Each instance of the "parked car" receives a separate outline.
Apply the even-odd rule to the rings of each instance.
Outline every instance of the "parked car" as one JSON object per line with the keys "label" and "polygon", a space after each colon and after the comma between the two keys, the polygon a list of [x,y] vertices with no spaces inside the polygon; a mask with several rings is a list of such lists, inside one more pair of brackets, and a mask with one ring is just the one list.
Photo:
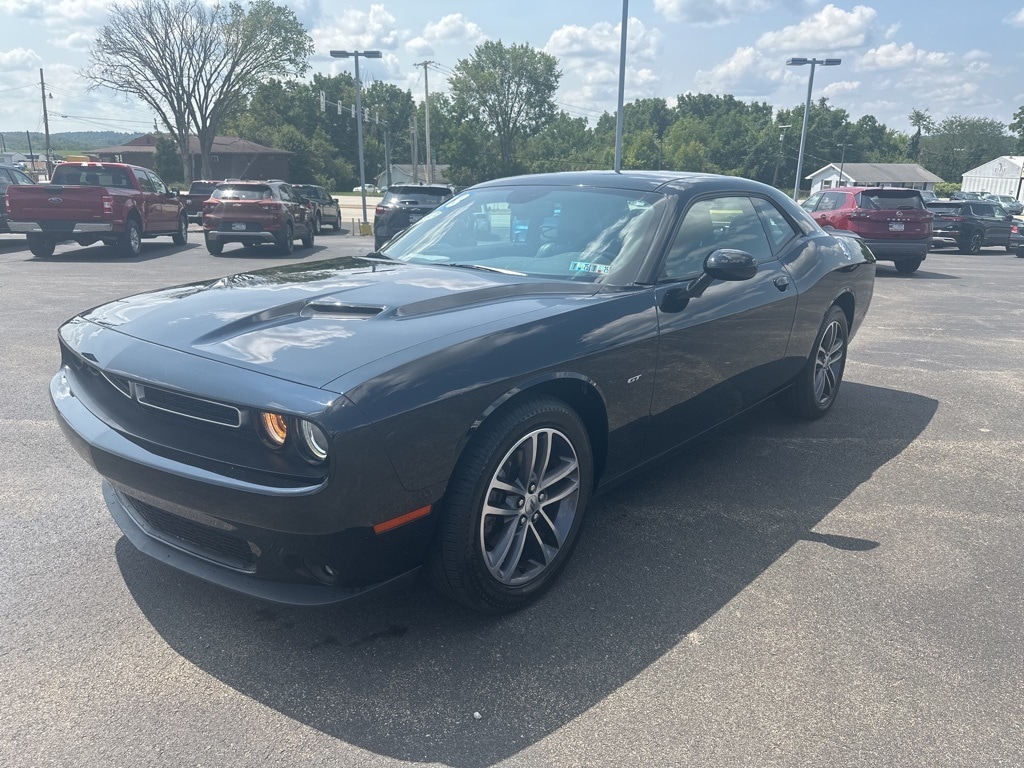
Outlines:
{"label": "parked car", "polygon": [[351,190],[354,192],[362,192],[365,187],[366,194],[376,194],[379,192],[378,187],[372,184],[367,184],[362,186],[357,185]]}
{"label": "parked car", "polygon": [[933,231],[933,247],[958,247],[962,253],[977,254],[982,247],[993,246],[1002,247],[1011,252],[1017,252],[1017,242],[1010,239],[1016,226],[1013,216],[998,202],[987,200],[952,200],[929,203],[927,207],[934,214]]}
{"label": "parked car", "polygon": [[268,243],[276,245],[279,252],[286,255],[293,252],[295,239],[300,239],[303,246],[308,248],[314,245],[315,234],[312,213],[300,194],[285,182],[274,180],[226,182],[218,185],[204,205],[203,221],[205,242],[210,254],[220,255],[226,243],[239,243],[248,248]]}
{"label": "parked car", "polygon": [[1024,203],[1012,196],[1006,195],[988,194],[986,199],[999,203],[1010,213],[1015,216],[1020,215],[1024,212]]}
{"label": "parked car", "polygon": [[932,190],[925,190],[923,189],[919,191],[923,200],[926,204],[929,202],[936,201],[940,199],[936,193]]}
{"label": "parked car", "polygon": [[4,203],[0,208],[0,233],[7,233],[11,231],[7,222],[7,211],[6,192],[8,187],[12,185],[34,185],[37,183],[19,170],[12,166],[0,165],[0,196],[4,197]]}
{"label": "parked car", "polygon": [[297,184],[292,187],[302,196],[309,200],[313,208],[314,222],[314,232],[319,235],[324,225],[331,225],[335,231],[339,231],[341,227],[340,204],[324,187],[305,184]]}
{"label": "parked car", "polygon": [[29,248],[34,256],[51,256],[57,242],[72,240],[84,246],[100,241],[115,247],[122,256],[131,257],[141,255],[142,239],[169,235],[177,246],[187,243],[188,224],[180,197],[169,189],[152,170],[123,163],[75,162],[58,164],[47,184],[9,186],[7,192],[8,223],[12,232],[26,233]]}
{"label": "parked car", "polygon": [[213,190],[225,180],[199,180],[191,182],[188,192],[183,197],[186,215],[190,222],[202,223],[204,204],[210,197]]}
{"label": "parked car", "polygon": [[450,187],[443,185],[415,185],[392,185],[376,207],[373,226],[375,250],[379,250],[384,244],[447,200],[451,199],[454,193]]}
{"label": "parked car", "polygon": [[[858,237],[824,231],[794,202],[774,188],[741,178],[671,172],[583,172],[489,181],[466,191],[385,247],[384,253],[271,269],[143,294],[83,312],[59,329],[62,363],[49,389],[60,424],[76,450],[103,475],[104,498],[116,522],[140,551],[204,580],[269,600],[306,606],[339,602],[409,581],[422,567],[442,593],[474,609],[493,613],[519,609],[542,594],[569,560],[592,494],[635,475],[637,469],[769,399],[799,419],[823,418],[837,401],[849,347],[871,301],[876,263]],[[525,242],[511,241],[512,219],[530,222]],[[476,228],[482,214],[492,222],[490,232]],[[542,224],[558,208],[557,227]]]}
{"label": "parked car", "polygon": [[914,273],[926,257],[932,242],[932,216],[926,207],[919,190],[883,187],[848,187],[817,192],[801,203],[821,226],[854,232],[862,237],[877,259],[894,262],[896,269],[903,274]]}
{"label": "parked car", "polygon": [[986,192],[980,192],[957,190],[950,197],[951,200],[983,200],[987,194]]}

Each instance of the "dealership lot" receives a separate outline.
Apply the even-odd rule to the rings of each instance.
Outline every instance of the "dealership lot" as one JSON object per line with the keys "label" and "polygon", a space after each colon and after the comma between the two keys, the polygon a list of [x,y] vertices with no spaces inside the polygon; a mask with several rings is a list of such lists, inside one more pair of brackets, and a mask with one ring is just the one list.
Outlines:
{"label": "dealership lot", "polygon": [[141,258],[125,260],[100,247],[59,246],[53,258],[33,259],[18,238],[0,238],[3,339],[0,422],[4,435],[0,535],[3,622],[0,626],[0,765],[72,765],[398,765],[406,762],[464,766],[671,765],[1016,766],[1024,749],[1022,557],[1024,553],[1024,382],[1024,261],[995,248],[973,256],[934,252],[912,277],[881,264],[872,309],[852,348],[839,403],[823,422],[792,424],[768,404],[689,452],[659,464],[594,502],[576,557],[549,596],[527,611],[495,620],[466,613],[420,586],[361,605],[302,611],[262,604],[190,579],[140,555],[124,540],[103,506],[98,479],[67,445],[51,414],[46,387],[57,366],[56,326],[70,315],[121,295],[266,266],[367,252],[373,238],[328,234],[289,257],[230,249],[212,258],[193,231],[188,247],[145,241]]}

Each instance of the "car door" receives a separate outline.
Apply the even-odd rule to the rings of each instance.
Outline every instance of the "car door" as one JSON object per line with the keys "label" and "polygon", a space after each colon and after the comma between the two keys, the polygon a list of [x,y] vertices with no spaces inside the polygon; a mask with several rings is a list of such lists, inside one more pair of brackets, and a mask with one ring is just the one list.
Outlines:
{"label": "car door", "polygon": [[815,208],[812,213],[812,217],[823,227],[827,226],[838,227],[838,211],[844,206],[847,197],[847,193],[830,191],[828,192],[823,192]]}
{"label": "car door", "polygon": [[297,236],[302,235],[307,233],[311,225],[311,218],[309,208],[297,191],[287,184],[280,184],[279,191],[282,201],[286,203],[293,217],[295,224],[295,232]]}
{"label": "car door", "polygon": [[154,224],[153,228],[158,231],[173,231],[177,229],[179,213],[179,201],[173,197],[170,191],[159,176],[153,172],[146,171],[153,193],[152,210],[156,213],[157,220]]}
{"label": "car door", "polygon": [[1009,214],[998,203],[978,202],[972,202],[970,206],[974,214],[983,225],[985,233],[984,242],[985,246],[992,245],[1004,246],[1008,244],[1014,217]]}
{"label": "car door", "polygon": [[[769,200],[737,193],[699,199],[690,205],[679,224],[661,270],[656,294],[659,328],[659,346],[656,378],[652,400],[652,428],[646,453],[650,458],[666,451],[752,405],[783,384],[794,374],[785,361],[797,305],[796,285],[778,256],[804,235]],[[701,276],[706,257],[718,249],[738,249],[752,254],[757,262],[757,273],[750,279],[736,282],[712,281],[701,295],[690,298],[683,307],[666,300],[669,293]]]}

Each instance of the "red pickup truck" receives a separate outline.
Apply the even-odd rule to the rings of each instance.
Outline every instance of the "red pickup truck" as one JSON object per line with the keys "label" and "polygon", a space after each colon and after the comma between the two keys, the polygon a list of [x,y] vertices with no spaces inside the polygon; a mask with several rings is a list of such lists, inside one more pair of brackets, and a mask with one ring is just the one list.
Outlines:
{"label": "red pickup truck", "polygon": [[4,197],[10,231],[27,235],[29,248],[35,256],[50,256],[57,242],[72,240],[84,246],[100,241],[115,247],[120,254],[127,257],[140,255],[142,238],[171,236],[176,246],[187,243],[188,223],[180,200],[153,171],[137,166],[117,163],[59,163],[49,182],[33,186],[9,186]]}

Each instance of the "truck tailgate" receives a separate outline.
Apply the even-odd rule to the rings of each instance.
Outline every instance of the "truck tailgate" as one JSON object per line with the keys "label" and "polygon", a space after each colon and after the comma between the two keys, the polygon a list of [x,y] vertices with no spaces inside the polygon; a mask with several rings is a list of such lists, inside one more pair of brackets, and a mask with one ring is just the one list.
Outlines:
{"label": "truck tailgate", "polygon": [[91,222],[104,220],[103,198],[110,195],[104,187],[65,186],[44,184],[35,186],[11,186],[8,190],[8,197],[10,208],[9,219],[13,221],[24,221],[41,222],[50,221],[73,222]]}

